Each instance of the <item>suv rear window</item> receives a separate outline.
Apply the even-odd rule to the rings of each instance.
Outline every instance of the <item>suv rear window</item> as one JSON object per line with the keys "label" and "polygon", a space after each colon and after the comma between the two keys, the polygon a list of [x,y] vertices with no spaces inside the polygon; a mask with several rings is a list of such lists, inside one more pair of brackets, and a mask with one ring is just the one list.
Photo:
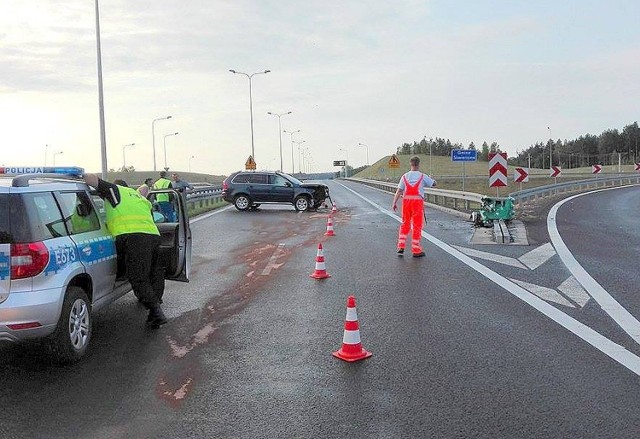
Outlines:
{"label": "suv rear window", "polygon": [[42,241],[55,237],[63,236],[67,234],[59,209],[51,193],[47,192],[39,193],[9,194],[0,194],[0,243],[24,243]]}
{"label": "suv rear window", "polygon": [[233,179],[233,183],[243,183],[264,184],[268,184],[268,175],[259,173],[243,173],[238,175]]}

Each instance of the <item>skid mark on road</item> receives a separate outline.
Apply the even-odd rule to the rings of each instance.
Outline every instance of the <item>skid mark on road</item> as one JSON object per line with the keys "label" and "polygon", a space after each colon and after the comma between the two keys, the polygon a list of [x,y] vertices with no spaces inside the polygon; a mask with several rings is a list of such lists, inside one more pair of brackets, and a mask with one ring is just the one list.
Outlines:
{"label": "skid mark on road", "polygon": [[[206,348],[220,336],[220,329],[229,318],[238,314],[259,294],[265,291],[264,285],[277,270],[284,266],[297,250],[316,246],[318,242],[325,242],[328,238],[324,236],[326,223],[326,215],[291,218],[268,229],[254,232],[250,245],[235,250],[229,257],[228,267],[217,267],[215,271],[226,270],[232,267],[244,266],[245,272],[240,274],[236,283],[223,293],[210,299],[202,309],[192,311],[179,317],[172,326],[177,329],[166,337],[170,359],[158,379],[158,396],[177,409],[195,384],[200,362],[199,352]],[[338,213],[333,216],[343,223],[349,221],[350,216]],[[293,229],[299,237],[290,245]],[[182,327],[186,328],[182,334],[178,329]]]}

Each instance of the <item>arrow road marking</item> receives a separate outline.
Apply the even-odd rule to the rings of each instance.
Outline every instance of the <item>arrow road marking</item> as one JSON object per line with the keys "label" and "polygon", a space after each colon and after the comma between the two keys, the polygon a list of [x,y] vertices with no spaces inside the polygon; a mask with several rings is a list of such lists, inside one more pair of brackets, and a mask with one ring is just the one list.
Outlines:
{"label": "arrow road marking", "polygon": [[565,265],[577,280],[594,299],[606,313],[610,315],[619,326],[638,343],[640,343],[640,322],[623,307],[594,279],[589,275],[585,269],[581,266],[567,247],[561,237],[556,224],[556,216],[558,210],[564,203],[584,195],[618,188],[608,188],[575,195],[567,198],[554,205],[550,211],[547,218],[547,225],[549,234],[552,242],[559,256]]}
{"label": "arrow road marking", "polygon": [[[605,337],[596,331],[541,299],[515,283],[484,266],[446,243],[422,230],[422,236],[439,248],[518,298],[561,326],[628,369],[640,377],[640,358],[622,346]],[[360,194],[341,183],[336,183],[376,208],[382,213],[400,223],[402,221],[400,217]]]}
{"label": "arrow road marking", "polygon": [[528,268],[520,262],[514,258],[477,250],[453,245],[452,247],[469,256],[502,264],[526,270]]}
{"label": "arrow road marking", "polygon": [[554,302],[564,306],[575,308],[575,306],[564,297],[553,289],[537,285],[514,279],[509,279],[534,294],[544,300]]}
{"label": "arrow road marking", "polygon": [[561,284],[558,289],[577,304],[581,308],[585,306],[590,299],[590,297],[586,291],[582,287],[578,281],[576,280],[574,276],[571,276]]}
{"label": "arrow road marking", "polygon": [[518,258],[519,261],[526,265],[529,269],[534,270],[543,264],[549,259],[557,254],[551,243],[546,243],[529,252]]}

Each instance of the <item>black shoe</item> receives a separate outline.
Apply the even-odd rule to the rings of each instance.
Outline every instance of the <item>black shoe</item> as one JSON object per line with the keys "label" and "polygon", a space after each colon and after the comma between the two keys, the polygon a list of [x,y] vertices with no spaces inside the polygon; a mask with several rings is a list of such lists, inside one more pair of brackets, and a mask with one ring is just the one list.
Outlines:
{"label": "black shoe", "polygon": [[397,250],[397,254],[399,255],[403,255],[404,253],[404,248],[398,248]]}
{"label": "black shoe", "polygon": [[159,305],[155,305],[149,310],[149,314],[146,322],[150,323],[152,328],[156,329],[163,325],[167,323],[167,319]]}
{"label": "black shoe", "polygon": [[415,258],[424,257],[426,252],[422,251],[418,253],[414,253],[413,256]]}

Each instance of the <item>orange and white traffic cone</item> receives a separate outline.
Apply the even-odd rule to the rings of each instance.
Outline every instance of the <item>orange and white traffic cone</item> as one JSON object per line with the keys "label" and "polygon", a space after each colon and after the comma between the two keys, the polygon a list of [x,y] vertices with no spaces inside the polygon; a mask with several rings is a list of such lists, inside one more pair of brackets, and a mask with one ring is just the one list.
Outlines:
{"label": "orange and white traffic cone", "polygon": [[342,347],[337,351],[333,352],[333,356],[348,362],[353,362],[368,358],[373,354],[364,349],[361,344],[355,298],[354,296],[349,296],[347,300],[347,311],[345,323]]}
{"label": "orange and white traffic cone", "polygon": [[326,231],[325,236],[336,236],[334,232],[332,219],[330,214],[327,218],[327,227]]}
{"label": "orange and white traffic cone", "polygon": [[337,212],[337,208],[335,202],[333,202],[332,205],[332,209],[331,213],[333,214]]}
{"label": "orange and white traffic cone", "polygon": [[315,267],[315,271],[309,276],[316,279],[323,279],[331,277],[326,271],[325,262],[323,254],[323,250],[322,243],[319,243],[318,248]]}

